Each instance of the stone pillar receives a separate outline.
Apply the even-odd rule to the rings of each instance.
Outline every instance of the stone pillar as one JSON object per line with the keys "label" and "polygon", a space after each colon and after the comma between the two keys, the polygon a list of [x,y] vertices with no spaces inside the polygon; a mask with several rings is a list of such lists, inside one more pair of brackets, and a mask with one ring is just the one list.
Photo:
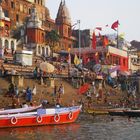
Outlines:
{"label": "stone pillar", "polygon": [[36,55],[38,55],[38,44],[36,47]]}
{"label": "stone pillar", "polygon": [[24,76],[20,75],[12,75],[11,78],[11,82],[14,83],[19,87],[23,87],[24,85]]}
{"label": "stone pillar", "polygon": [[50,87],[54,87],[54,78],[49,78],[47,81],[47,85]]}
{"label": "stone pillar", "polygon": [[44,85],[44,82],[42,77],[41,76],[40,83],[42,85]]}
{"label": "stone pillar", "polygon": [[54,79],[52,78],[50,78],[50,86],[54,88]]}
{"label": "stone pillar", "polygon": [[2,48],[5,48],[5,43],[4,45],[5,41],[3,37],[2,40]]}

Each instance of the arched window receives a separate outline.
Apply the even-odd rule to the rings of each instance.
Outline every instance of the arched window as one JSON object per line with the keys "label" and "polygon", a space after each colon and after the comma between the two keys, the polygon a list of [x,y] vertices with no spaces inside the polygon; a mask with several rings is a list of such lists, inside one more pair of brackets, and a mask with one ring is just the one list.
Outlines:
{"label": "arched window", "polygon": [[11,41],[11,50],[15,50],[14,45],[14,41]]}
{"label": "arched window", "polygon": [[48,48],[46,48],[46,55],[48,55]]}
{"label": "arched window", "polygon": [[43,46],[42,49],[42,55],[45,56],[45,50]]}
{"label": "arched window", "polygon": [[41,52],[41,49],[39,45],[38,47],[38,54],[42,53]]}
{"label": "arched window", "polygon": [[8,40],[5,40],[5,44],[4,42],[5,46],[5,48],[9,49],[7,48],[9,48],[9,44]]}

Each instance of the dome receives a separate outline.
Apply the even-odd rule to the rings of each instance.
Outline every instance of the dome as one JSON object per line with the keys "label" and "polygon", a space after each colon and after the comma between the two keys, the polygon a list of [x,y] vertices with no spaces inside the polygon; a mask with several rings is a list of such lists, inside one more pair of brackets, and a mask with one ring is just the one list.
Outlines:
{"label": "dome", "polygon": [[61,19],[66,23],[71,24],[71,19],[68,8],[67,7],[64,0],[64,2],[61,1],[57,15],[57,19]]}

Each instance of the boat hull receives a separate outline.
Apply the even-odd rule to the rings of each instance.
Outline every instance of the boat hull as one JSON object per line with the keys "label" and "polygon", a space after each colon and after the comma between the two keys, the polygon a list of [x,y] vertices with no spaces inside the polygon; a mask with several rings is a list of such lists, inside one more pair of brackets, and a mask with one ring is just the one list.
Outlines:
{"label": "boat hull", "polygon": [[109,115],[114,116],[125,116],[125,113],[122,111],[109,111]]}
{"label": "boat hull", "polygon": [[125,115],[124,110],[126,110],[126,108],[117,108],[115,109],[109,109],[108,111],[109,115],[114,116],[126,116],[126,113]]}
{"label": "boat hull", "polygon": [[127,110],[125,112],[124,110],[124,114],[127,116],[132,117],[140,117],[140,110]]}
{"label": "boat hull", "polygon": [[1,118],[0,119],[0,128],[12,127],[16,127],[31,126],[49,125],[63,124],[67,123],[71,123],[75,121],[76,121],[77,118],[80,112],[80,109],[77,109],[77,110],[61,113],[50,114],[46,114],[38,115],[35,111],[32,115],[31,112],[28,116],[27,113],[25,116],[24,114],[18,115],[12,115],[8,117],[9,116]]}
{"label": "boat hull", "polygon": [[89,109],[88,108],[87,113],[94,115],[107,115],[108,113],[108,111],[104,110],[99,110]]}

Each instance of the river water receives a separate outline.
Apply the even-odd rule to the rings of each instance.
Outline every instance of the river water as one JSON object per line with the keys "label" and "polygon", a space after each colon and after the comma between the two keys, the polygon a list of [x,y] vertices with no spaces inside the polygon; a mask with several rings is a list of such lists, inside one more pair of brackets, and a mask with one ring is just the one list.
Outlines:
{"label": "river water", "polygon": [[131,118],[131,120],[130,120],[126,117],[121,117],[101,116],[93,116],[86,114],[80,114],[79,118],[78,119],[75,123],[69,124],[59,125],[49,126],[33,127],[13,128],[0,129],[0,140],[140,140],[140,118]]}

